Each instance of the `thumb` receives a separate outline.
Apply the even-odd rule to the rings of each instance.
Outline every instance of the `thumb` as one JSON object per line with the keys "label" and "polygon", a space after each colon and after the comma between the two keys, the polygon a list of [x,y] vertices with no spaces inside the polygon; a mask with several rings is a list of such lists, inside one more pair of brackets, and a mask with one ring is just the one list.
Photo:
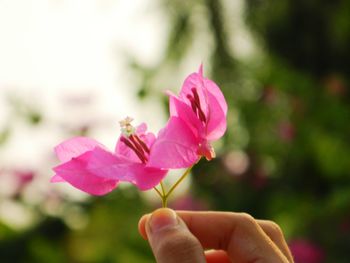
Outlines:
{"label": "thumb", "polygon": [[157,263],[177,263],[181,262],[202,263],[206,262],[203,249],[200,243],[197,239],[188,229],[186,225],[181,218],[176,215],[175,211],[167,208],[162,208],[155,211],[148,219],[146,223],[146,231],[149,242],[156,259]]}

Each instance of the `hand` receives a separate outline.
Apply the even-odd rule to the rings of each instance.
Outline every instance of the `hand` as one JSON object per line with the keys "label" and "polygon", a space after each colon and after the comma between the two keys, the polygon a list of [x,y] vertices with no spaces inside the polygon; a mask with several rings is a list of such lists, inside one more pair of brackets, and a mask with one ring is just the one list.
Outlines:
{"label": "hand", "polygon": [[[266,262],[281,263],[292,263],[293,260],[281,230],[277,224],[271,221],[257,220],[245,213],[216,212],[201,212],[179,211],[176,212],[167,208],[162,208],[157,210],[151,214],[144,215],[139,222],[139,231],[142,236],[149,241],[152,250],[158,263],[184,263],[188,262],[195,263],[227,263],[231,262],[238,263],[257,262],[262,263]],[[213,249],[205,252],[204,249]]]}

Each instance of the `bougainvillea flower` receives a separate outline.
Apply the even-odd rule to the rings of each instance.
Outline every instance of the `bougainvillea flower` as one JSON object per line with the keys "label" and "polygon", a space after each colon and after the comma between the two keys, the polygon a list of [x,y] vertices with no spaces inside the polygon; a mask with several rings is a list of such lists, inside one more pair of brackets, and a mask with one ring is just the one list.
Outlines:
{"label": "bougainvillea flower", "polygon": [[73,186],[83,191],[93,195],[102,195],[108,193],[114,189],[119,182],[129,182],[135,185],[141,190],[147,190],[152,188],[158,184],[166,174],[167,170],[149,166],[148,161],[152,153],[152,146],[156,139],[155,135],[147,131],[147,124],[142,124],[135,129],[131,124],[132,118],[128,118],[120,122],[122,129],[122,134],[119,138],[114,152],[107,150],[105,146],[92,139],[84,137],[78,137],[67,140],[55,147],[56,154],[62,163],[52,169],[57,173],[52,177],[51,182],[67,182]]}
{"label": "bougainvillea flower", "polygon": [[215,157],[215,153],[211,143],[223,136],[226,130],[226,125],[227,105],[224,97],[219,87],[211,80],[203,77],[203,70],[201,65],[198,72],[190,74],[185,80],[181,90],[179,96],[169,93],[170,113],[170,118],[165,128],[160,131],[157,140],[153,146],[153,154],[149,160],[149,164],[155,167],[172,168],[183,168],[191,166],[203,155],[208,161]]}

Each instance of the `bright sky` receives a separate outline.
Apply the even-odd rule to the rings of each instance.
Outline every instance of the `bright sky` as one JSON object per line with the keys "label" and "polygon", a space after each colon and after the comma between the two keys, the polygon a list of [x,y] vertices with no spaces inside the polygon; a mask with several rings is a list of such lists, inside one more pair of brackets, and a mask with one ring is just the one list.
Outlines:
{"label": "bright sky", "polygon": [[[126,55],[131,55],[144,65],[154,65],[161,58],[167,31],[165,20],[155,1],[149,0],[117,1],[107,0],[2,0],[0,4],[0,132],[9,122],[15,132],[11,140],[0,152],[0,166],[15,163],[38,165],[39,149],[43,149],[43,154],[47,154],[47,148],[37,146],[55,144],[61,134],[55,126],[91,122],[96,123],[95,136],[112,148],[119,133],[118,120],[128,115],[136,116],[136,121],[142,121],[146,119],[154,131],[162,126],[165,121],[159,104],[152,102],[140,105],[135,95],[138,82],[130,72]],[[11,115],[11,109],[4,99],[9,95],[18,97],[22,100],[40,109],[50,122],[41,131],[37,129],[33,130],[17,122]],[[67,100],[75,101],[76,105],[67,105]]]}

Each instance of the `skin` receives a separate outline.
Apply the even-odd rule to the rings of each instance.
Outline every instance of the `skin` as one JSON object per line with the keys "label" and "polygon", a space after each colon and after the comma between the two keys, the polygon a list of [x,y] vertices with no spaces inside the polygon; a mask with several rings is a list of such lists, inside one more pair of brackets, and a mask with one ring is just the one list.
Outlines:
{"label": "skin", "polygon": [[248,214],[242,213],[220,212],[208,212],[174,211],[167,208],[162,208],[155,211],[151,214],[147,214],[142,217],[139,222],[139,231],[143,238],[148,240],[157,262],[160,263],[177,263],[181,262],[202,263],[206,262],[211,263],[227,263],[231,262],[238,263],[293,263],[293,259],[281,230],[277,224],[271,221],[263,220],[257,220]]}

